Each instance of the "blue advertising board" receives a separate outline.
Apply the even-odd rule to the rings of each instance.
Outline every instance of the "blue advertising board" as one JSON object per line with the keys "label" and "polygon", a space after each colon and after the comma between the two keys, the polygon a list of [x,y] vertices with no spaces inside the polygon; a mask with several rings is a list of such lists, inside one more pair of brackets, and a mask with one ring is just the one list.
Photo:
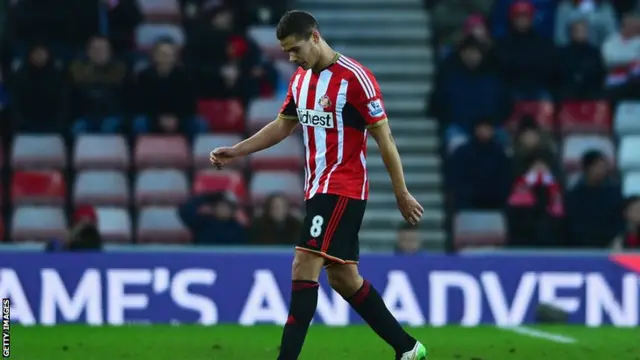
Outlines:
{"label": "blue advertising board", "polygon": [[[223,323],[250,325],[264,323],[282,324],[286,321],[290,287],[292,252],[282,253],[157,253],[51,254],[17,252],[0,254],[0,297],[11,298],[12,320],[25,325],[69,323],[107,324],[116,325],[135,323],[198,323],[208,325]],[[560,307],[568,312],[570,322],[592,326],[611,324],[617,326],[638,326],[640,301],[640,255],[598,256],[532,255],[486,255],[464,256],[425,255],[407,257],[369,254],[361,259],[361,271],[376,287],[399,320],[411,326],[458,324],[466,327],[481,324],[516,325],[532,323],[537,305],[543,303]],[[335,326],[340,326],[362,322],[345,301],[322,280],[315,322]]]}

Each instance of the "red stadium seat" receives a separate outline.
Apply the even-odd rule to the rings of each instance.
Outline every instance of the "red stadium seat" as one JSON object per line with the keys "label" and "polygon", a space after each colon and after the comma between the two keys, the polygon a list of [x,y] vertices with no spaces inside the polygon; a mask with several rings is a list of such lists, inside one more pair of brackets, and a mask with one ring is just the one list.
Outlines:
{"label": "red stadium seat", "polygon": [[605,101],[582,101],[578,102],[566,102],[562,104],[558,117],[558,122],[560,127],[560,131],[564,134],[571,133],[609,133],[611,129],[612,116],[609,104]]}
{"label": "red stadium seat", "polygon": [[99,231],[103,239],[108,242],[123,243],[131,242],[132,238],[132,223],[130,215],[127,209],[111,207],[106,207],[102,208],[98,208],[96,212],[97,214]]}
{"label": "red stadium seat", "polygon": [[63,209],[58,207],[42,206],[23,206],[17,208],[13,213],[11,231],[11,239],[15,241],[47,241],[52,238],[65,239],[67,235],[67,221]]}
{"label": "red stadium seat", "polygon": [[119,135],[82,135],[77,138],[74,149],[74,165],[76,169],[114,169],[123,170],[128,169],[130,161],[130,156],[128,146],[124,138]]}
{"label": "red stadium seat", "polygon": [[66,194],[66,185],[63,175],[57,171],[17,171],[12,175],[11,194],[14,204],[51,204],[60,205],[64,203]]}
{"label": "red stadium seat", "polygon": [[136,203],[140,206],[145,205],[178,205],[185,201],[189,195],[189,186],[185,174],[181,171],[173,169],[166,169],[162,170],[156,169],[145,170],[139,173],[136,179],[135,188]]}
{"label": "red stadium seat", "polygon": [[500,212],[484,211],[463,211],[455,215],[454,224],[454,244],[456,248],[461,249],[467,247],[477,247],[501,245],[505,243],[506,239],[506,226],[504,218]]}
{"label": "red stadium seat", "polygon": [[191,234],[182,222],[178,215],[178,210],[174,207],[155,206],[142,208],[139,213],[137,234],[138,242],[143,243],[188,243],[191,239]]}
{"label": "red stadium seat", "polygon": [[297,137],[290,136],[280,143],[272,147],[251,155],[250,160],[251,167],[254,171],[261,170],[287,170],[295,172],[299,172],[304,166],[304,151],[302,143],[302,140]]}
{"label": "red stadium seat", "polygon": [[21,134],[16,136],[13,142],[12,147],[11,161],[14,168],[27,169],[64,169],[67,164],[66,149],[62,137],[59,135],[50,134],[46,135],[37,135]]}
{"label": "red stadium seat", "polygon": [[290,200],[293,206],[300,206],[304,196],[303,190],[304,184],[301,176],[295,173],[284,171],[262,171],[254,173],[250,185],[251,199],[254,205],[260,206],[263,201],[269,196],[275,193],[282,193]]}
{"label": "red stadium seat", "polygon": [[[243,138],[242,136],[235,134],[205,134],[203,135],[199,135],[195,140],[193,147],[193,156],[195,167],[204,169],[212,167],[210,160],[210,152],[217,147],[228,146],[232,146],[240,142]],[[242,168],[246,163],[246,158],[244,157],[229,164],[230,168]]]}
{"label": "red stadium seat", "polygon": [[136,145],[134,159],[137,168],[147,168],[151,167],[158,168],[186,168],[190,166],[191,162],[191,158],[186,139],[181,136],[158,136],[149,135],[139,137]]}
{"label": "red stadium seat", "polygon": [[205,99],[198,100],[198,114],[206,120],[210,129],[216,132],[231,133],[243,133],[245,130],[245,111],[240,101],[235,99],[229,100]]}
{"label": "red stadium seat", "polygon": [[529,115],[533,117],[542,128],[552,131],[555,130],[555,124],[554,120],[555,110],[553,103],[550,101],[520,101],[515,104],[513,112],[507,123],[508,130],[515,131],[521,118],[525,115]]}
{"label": "red stadium seat", "polygon": [[239,202],[246,203],[247,199],[247,187],[244,178],[240,172],[225,170],[227,171],[205,170],[196,173],[193,185],[193,194],[211,193],[215,192],[228,191],[232,193],[237,197]]}

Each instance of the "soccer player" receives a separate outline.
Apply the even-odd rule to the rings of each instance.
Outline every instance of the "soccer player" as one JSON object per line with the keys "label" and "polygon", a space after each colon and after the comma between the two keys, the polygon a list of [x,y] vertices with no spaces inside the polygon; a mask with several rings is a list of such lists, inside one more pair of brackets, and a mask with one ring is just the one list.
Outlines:
{"label": "soccer player", "polygon": [[219,169],[233,160],[268,148],[280,142],[292,133],[300,122],[306,150],[305,183],[306,215],[296,250],[292,268],[292,290],[289,314],[282,336],[279,360],[294,360],[298,358],[317,305],[319,276],[324,266],[331,286],[344,298],[378,335],[396,351],[396,360],[422,360],[427,358],[427,349],[407,333],[388,310],[380,295],[370,283],[362,278],[358,271],[359,249],[359,234],[368,195],[368,185],[366,165],[367,135],[371,134],[377,143],[391,178],[399,209],[406,221],[414,225],[419,222],[424,210],[407,189],[400,158],[389,127],[379,87],[372,73],[356,61],[335,52],[322,37],[316,20],[311,14],[301,11],[289,11],[282,17],[277,27],[277,38],[290,60],[299,67],[291,79],[285,101],[277,118],[254,135],[232,147],[217,148],[211,152],[211,163]]}

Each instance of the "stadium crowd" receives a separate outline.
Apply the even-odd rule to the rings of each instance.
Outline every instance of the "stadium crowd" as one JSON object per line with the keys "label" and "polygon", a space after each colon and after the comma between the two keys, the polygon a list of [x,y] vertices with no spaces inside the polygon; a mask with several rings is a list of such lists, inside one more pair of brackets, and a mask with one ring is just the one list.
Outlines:
{"label": "stadium crowd", "polygon": [[[0,108],[2,112],[2,217],[0,232],[2,239],[14,241],[46,241],[50,250],[99,248],[103,242],[191,242],[198,244],[293,244],[300,221],[290,202],[303,200],[287,192],[298,184],[300,151],[272,165],[269,157],[251,159],[251,166],[240,164],[230,172],[210,171],[209,151],[216,146],[232,144],[247,135],[244,118],[263,99],[274,99],[286,86],[293,68],[273,50],[272,27],[288,6],[285,0],[252,1],[194,0],[69,0],[62,6],[56,2],[33,0],[4,1],[0,13],[3,45],[0,90]],[[253,175],[253,185],[248,189],[253,170],[265,170]],[[278,110],[267,111],[272,117]]]}
{"label": "stadium crowd", "polygon": [[430,114],[439,120],[446,145],[443,150],[445,161],[446,185],[456,246],[503,245],[533,247],[640,248],[640,192],[638,172],[640,113],[640,1],[575,0],[549,1],[538,0],[448,1],[426,2],[433,12],[436,46],[440,57],[435,89],[428,100]]}

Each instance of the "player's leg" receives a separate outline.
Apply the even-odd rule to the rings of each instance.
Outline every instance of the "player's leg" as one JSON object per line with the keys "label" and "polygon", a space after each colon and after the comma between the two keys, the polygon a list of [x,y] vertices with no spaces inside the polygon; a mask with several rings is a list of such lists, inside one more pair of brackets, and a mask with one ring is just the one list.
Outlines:
{"label": "player's leg", "polygon": [[292,286],[289,313],[288,318],[283,330],[280,347],[279,360],[296,360],[300,354],[309,326],[317,307],[318,289],[318,280],[324,261],[322,257],[312,253],[300,251],[296,251],[292,267]]}
{"label": "player's leg", "polygon": [[308,328],[316,309],[318,293],[318,279],[327,256],[324,250],[327,244],[322,244],[331,220],[341,215],[337,196],[320,194],[306,202],[306,214],[297,247],[292,272],[292,287],[290,308],[287,322],[284,329],[281,342],[279,360],[297,360],[301,351]]}
{"label": "player's leg", "polygon": [[[333,289],[339,293],[367,323],[377,335],[390,345],[395,350],[397,358],[401,359],[404,354],[412,351],[418,344],[416,340],[408,334],[389,311],[380,295],[373,285],[366,280],[359,274],[357,264],[338,264],[334,263],[326,268],[329,281]],[[419,357],[415,357],[415,359],[425,359]]]}

